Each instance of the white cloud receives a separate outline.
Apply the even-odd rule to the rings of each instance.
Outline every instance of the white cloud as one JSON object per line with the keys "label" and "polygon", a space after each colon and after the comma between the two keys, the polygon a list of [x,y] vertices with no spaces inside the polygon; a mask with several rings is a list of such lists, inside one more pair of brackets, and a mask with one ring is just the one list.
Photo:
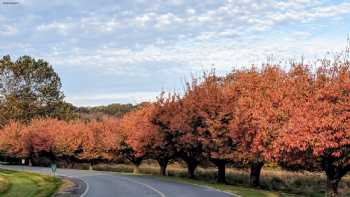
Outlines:
{"label": "white cloud", "polygon": [[135,22],[137,26],[139,26],[143,27],[147,25],[151,25],[155,27],[156,28],[160,28],[158,29],[164,28],[171,25],[178,25],[182,24],[183,21],[184,23],[184,19],[172,13],[159,14],[154,12],[148,12],[150,13],[146,13],[140,16],[136,16],[134,19]]}
{"label": "white cloud", "polygon": [[53,32],[57,32],[63,35],[71,35],[78,36],[84,33],[106,33],[113,32],[117,30],[122,26],[121,22],[116,17],[112,16],[106,16],[102,15],[100,16],[94,14],[90,16],[84,16],[80,18],[76,19],[70,17],[55,21],[52,21],[38,25],[36,28],[37,31],[46,33],[45,32],[49,31]]}
{"label": "white cloud", "polygon": [[[218,69],[229,70],[235,65],[246,66],[252,64],[257,64],[266,61],[267,57],[273,55],[282,59],[304,56],[309,59],[313,59],[317,56],[323,56],[328,50],[335,51],[341,50],[344,46],[342,39],[334,40],[306,39],[300,39],[300,37],[309,36],[308,32],[297,32],[292,36],[287,39],[276,38],[277,42],[270,39],[261,39],[245,40],[245,42],[235,42],[231,40],[223,41],[219,43],[213,43],[209,41],[201,40],[186,40],[173,46],[160,46],[152,45],[146,46],[141,50],[124,49],[108,47],[98,48],[93,54],[83,52],[69,53],[70,55],[63,54],[56,57],[51,60],[54,64],[90,67],[98,72],[113,72],[130,76],[141,76],[148,75],[155,66],[159,70],[167,70],[174,71],[183,70],[182,74],[188,74],[188,70],[197,71],[195,70],[208,69],[214,67]],[[169,68],[169,63],[176,66]]]}
{"label": "white cloud", "polygon": [[12,25],[0,25],[0,35],[3,36],[11,36],[15,35],[18,31],[16,27]]}
{"label": "white cloud", "polygon": [[183,4],[184,2],[184,0],[169,0],[170,3],[178,6]]}
{"label": "white cloud", "polygon": [[140,25],[140,26],[144,26],[149,22],[151,21],[151,18],[153,18],[155,14],[153,13],[149,13],[147,14],[146,14],[142,16],[137,16],[135,19],[136,23]]}
{"label": "white cloud", "polygon": [[61,22],[55,21],[50,23],[44,24],[40,24],[42,25],[37,26],[37,31],[43,31],[43,32],[47,31],[58,32],[65,35],[68,33],[69,29],[73,28],[74,26],[75,25],[71,22],[67,22],[59,21]]}
{"label": "white cloud", "polygon": [[189,9],[188,9],[185,11],[189,14],[191,14],[191,15],[196,13],[196,10],[191,8]]}
{"label": "white cloud", "polygon": [[103,33],[116,31],[116,30],[122,26],[121,22],[115,17],[111,16],[106,17],[102,16],[103,17],[99,16],[93,15],[92,16],[84,17],[81,18],[75,25],[81,29],[82,31],[91,32]]}
{"label": "white cloud", "polygon": [[[69,33],[112,33],[116,33],[120,30],[127,31],[136,28],[153,29],[160,32],[164,31],[169,32],[169,36],[179,33],[178,31],[187,31],[191,32],[193,36],[198,36],[206,32],[226,32],[226,34],[215,35],[218,36],[229,36],[228,31],[235,32],[244,29],[245,32],[252,33],[270,30],[278,24],[306,23],[325,18],[330,18],[341,19],[342,15],[350,13],[350,2],[345,2],[329,5],[317,0],[293,0],[285,1],[273,0],[265,1],[251,0],[237,1],[227,0],[210,7],[203,9],[201,5],[212,1],[205,1],[201,4],[195,4],[188,6],[184,1],[176,0],[156,4],[156,2],[140,1],[140,6],[144,5],[144,9],[116,10],[115,6],[109,10],[114,14],[104,13],[98,10],[82,15],[78,20],[64,19],[52,21],[38,26],[37,29],[42,31],[53,30],[64,34],[73,29],[75,30]],[[184,11],[169,10],[165,13],[163,9],[167,5],[176,5],[184,9]],[[146,9],[148,7],[153,9]]]}

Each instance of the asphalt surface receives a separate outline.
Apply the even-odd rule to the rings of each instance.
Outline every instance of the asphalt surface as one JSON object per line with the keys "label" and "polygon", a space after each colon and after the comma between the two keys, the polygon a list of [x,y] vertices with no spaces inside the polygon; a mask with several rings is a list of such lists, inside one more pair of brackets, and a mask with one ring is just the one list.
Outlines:
{"label": "asphalt surface", "polygon": [[[70,177],[82,180],[86,184],[82,187],[83,191],[80,197],[232,197],[233,195],[227,193],[204,187],[196,186],[188,184],[184,184],[170,181],[166,181],[146,176],[131,176],[108,172],[106,172],[65,169],[57,169],[56,175]],[[51,168],[36,167],[20,166],[0,165],[0,168],[14,170],[21,170],[46,174],[51,174]]]}

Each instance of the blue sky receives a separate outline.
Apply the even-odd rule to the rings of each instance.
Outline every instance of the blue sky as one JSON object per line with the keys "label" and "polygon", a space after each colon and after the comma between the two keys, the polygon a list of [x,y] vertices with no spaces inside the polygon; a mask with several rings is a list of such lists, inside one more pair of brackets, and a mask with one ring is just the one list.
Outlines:
{"label": "blue sky", "polygon": [[184,80],[205,70],[215,68],[219,74],[224,74],[235,68],[263,63],[271,56],[273,60],[305,57],[309,61],[322,57],[328,52],[334,53],[345,48],[347,36],[350,32],[350,1],[342,0],[194,0],[105,0],[101,1],[73,0],[17,0],[18,4],[5,4],[14,0],[0,0],[0,55],[10,54],[14,59],[24,54],[49,61],[60,75],[67,101],[80,106],[89,106],[119,102],[124,103],[136,103],[154,98],[163,90],[168,91],[181,90]]}

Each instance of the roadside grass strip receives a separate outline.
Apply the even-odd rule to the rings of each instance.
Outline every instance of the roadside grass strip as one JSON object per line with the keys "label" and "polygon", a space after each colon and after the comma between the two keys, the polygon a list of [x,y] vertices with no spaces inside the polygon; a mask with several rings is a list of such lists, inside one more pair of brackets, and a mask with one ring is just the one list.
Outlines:
{"label": "roadside grass strip", "polygon": [[10,187],[10,183],[7,178],[0,176],[0,194],[3,193],[5,193]]}
{"label": "roadside grass strip", "polygon": [[[55,177],[46,176],[33,173],[5,170],[0,170],[0,196],[3,197],[47,197],[52,196],[57,189],[58,189],[61,184],[61,180]],[[7,180],[3,182],[1,180]]]}

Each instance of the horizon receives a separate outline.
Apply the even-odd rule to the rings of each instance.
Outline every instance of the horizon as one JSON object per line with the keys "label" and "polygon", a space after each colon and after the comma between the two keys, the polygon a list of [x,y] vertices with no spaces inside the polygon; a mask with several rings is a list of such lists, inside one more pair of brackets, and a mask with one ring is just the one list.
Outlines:
{"label": "horizon", "polygon": [[183,0],[176,0],[147,2],[142,0],[128,1],[104,1],[103,3],[78,1],[23,1],[0,1],[0,56],[11,54],[12,59],[25,55],[48,61],[60,76],[66,101],[78,106],[96,106],[116,103],[133,104],[154,99],[163,91],[181,90],[184,80],[195,74],[214,68],[218,74],[226,74],[233,69],[251,65],[260,65],[273,56],[274,61],[291,58],[296,59],[303,57],[309,62],[329,54],[331,55],[344,49],[350,29],[346,22],[350,20],[350,2],[343,0],[330,1],[304,0],[282,1],[274,0],[261,2],[256,0],[250,0],[238,2],[209,0],[188,2]]}

